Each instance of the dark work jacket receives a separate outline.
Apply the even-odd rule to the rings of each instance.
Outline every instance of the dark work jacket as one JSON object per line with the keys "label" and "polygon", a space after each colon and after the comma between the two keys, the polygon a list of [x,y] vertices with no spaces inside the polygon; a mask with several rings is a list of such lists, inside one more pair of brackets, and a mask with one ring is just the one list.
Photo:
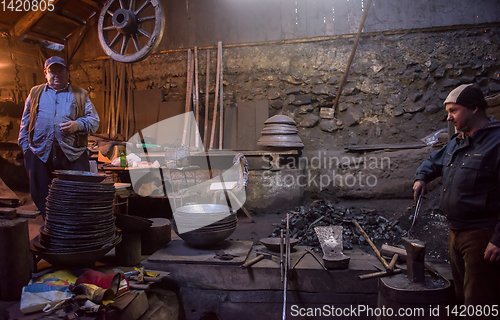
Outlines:
{"label": "dark work jacket", "polygon": [[500,122],[494,120],[489,122],[487,126],[475,132],[470,137],[462,134],[454,136],[446,146],[439,150],[432,153],[428,159],[420,165],[415,176],[415,180],[421,180],[427,183],[442,175],[441,209],[448,219],[451,230],[487,229],[496,231],[490,242],[500,247],[500,225],[499,221],[500,205]]}

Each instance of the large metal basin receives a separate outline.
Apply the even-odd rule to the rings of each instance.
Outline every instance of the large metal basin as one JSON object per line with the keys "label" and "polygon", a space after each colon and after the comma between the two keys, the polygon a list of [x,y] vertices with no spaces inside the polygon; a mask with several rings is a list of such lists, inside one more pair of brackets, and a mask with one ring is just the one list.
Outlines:
{"label": "large metal basin", "polygon": [[[208,247],[223,241],[233,233],[237,226],[237,219],[235,214],[230,207],[217,204],[198,204],[180,207],[175,211],[172,225],[174,232],[189,245],[195,247]],[[186,232],[179,232],[178,223],[183,224],[185,227],[180,230],[189,230]]]}

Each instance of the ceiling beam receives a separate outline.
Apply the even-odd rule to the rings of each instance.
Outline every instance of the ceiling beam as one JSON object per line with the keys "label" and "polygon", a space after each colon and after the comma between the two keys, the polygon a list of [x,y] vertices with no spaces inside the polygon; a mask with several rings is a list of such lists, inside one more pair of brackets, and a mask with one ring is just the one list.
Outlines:
{"label": "ceiling beam", "polygon": [[26,35],[27,38],[38,40],[42,40],[58,44],[65,45],[64,40],[53,37],[46,35],[30,31]]}
{"label": "ceiling beam", "polygon": [[101,6],[95,2],[91,0],[79,0],[79,1],[89,5],[98,10],[101,10]]}
{"label": "ceiling beam", "polygon": [[[28,30],[37,22],[38,22],[47,11],[43,11],[39,10],[40,11],[33,11],[28,13],[21,17],[21,19],[9,30],[9,34],[14,37],[19,37],[25,35]],[[51,4],[55,5],[61,0],[55,0]]]}
{"label": "ceiling beam", "polygon": [[85,22],[80,21],[60,14],[56,14],[51,16],[62,22],[64,22],[68,24],[72,24],[78,27],[85,25]]}

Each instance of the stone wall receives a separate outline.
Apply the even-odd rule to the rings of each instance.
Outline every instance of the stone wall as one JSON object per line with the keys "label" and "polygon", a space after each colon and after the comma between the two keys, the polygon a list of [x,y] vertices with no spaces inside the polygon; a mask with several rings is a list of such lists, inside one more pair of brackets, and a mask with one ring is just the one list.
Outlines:
{"label": "stone wall", "polygon": [[[339,111],[336,116],[343,124],[318,118],[320,107],[331,107],[336,94],[353,44],[353,38],[317,42],[225,48],[223,52],[224,90],[224,104],[228,106],[235,102],[268,99],[270,106],[270,114],[287,114],[296,120],[300,128],[300,135],[309,150],[337,148],[352,144],[415,142],[431,132],[444,127],[446,114],[442,104],[448,92],[461,83],[478,82],[487,95],[500,92],[499,28],[475,28],[446,32],[432,32],[416,34],[376,35],[362,37],[339,103]],[[172,52],[160,55],[154,55],[141,62],[133,63],[134,81],[137,89],[163,88],[165,93],[164,100],[185,100],[186,52]],[[102,82],[99,61],[75,63],[72,73],[72,80],[86,88],[91,87],[98,91]],[[199,58],[200,82],[204,84],[205,50],[200,50]],[[200,85],[201,96],[199,101],[203,101],[204,85]],[[211,69],[214,80],[215,65]],[[214,52],[211,63],[215,64]],[[215,86],[212,82],[211,94]]]}
{"label": "stone wall", "polygon": [[[224,98],[225,107],[239,101],[269,100],[270,115],[285,114],[295,119],[299,128],[299,134],[305,145],[304,155],[311,158],[323,151],[340,159],[344,156],[353,156],[342,152],[346,145],[360,145],[420,142],[421,138],[437,130],[447,127],[446,114],[442,104],[448,93],[459,84],[477,82],[487,96],[500,91],[500,27],[469,27],[450,31],[440,31],[417,33],[370,34],[362,37],[335,115],[337,121],[319,118],[320,107],[332,107],[355,38],[341,38],[323,41],[231,47],[223,48]],[[346,196],[379,197],[410,196],[413,172],[432,150],[426,150],[390,153],[392,167],[377,170],[352,167],[342,171],[343,175],[362,172],[377,176],[378,182],[375,187],[356,188],[336,185],[320,190],[312,184],[305,188],[314,194],[321,191]],[[153,56],[133,64],[134,82],[136,89],[163,88],[165,100],[185,100],[186,52],[175,51]],[[101,88],[101,61],[81,61],[73,65],[72,80],[84,87]],[[206,50],[199,50],[200,83],[205,84]],[[214,77],[215,58],[212,50],[212,80],[210,92],[212,96],[215,89]],[[332,174],[332,168],[320,167],[313,172]],[[200,85],[200,101],[204,102],[204,85]],[[378,152],[375,156],[383,159],[385,155]]]}

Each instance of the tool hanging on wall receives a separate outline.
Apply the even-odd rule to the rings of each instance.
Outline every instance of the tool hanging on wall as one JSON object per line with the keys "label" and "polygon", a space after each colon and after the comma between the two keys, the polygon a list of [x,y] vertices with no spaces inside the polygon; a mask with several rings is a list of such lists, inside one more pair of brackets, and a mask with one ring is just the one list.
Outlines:
{"label": "tool hanging on wall", "polygon": [[214,106],[211,137],[209,149],[213,149],[214,147],[214,142],[217,125],[216,127],[217,122],[218,110],[217,106],[219,99],[220,74],[221,64],[220,64],[222,56],[222,43],[220,40],[218,43],[217,61],[216,80]]}
{"label": "tool hanging on wall", "polygon": [[115,73],[115,68],[114,61],[110,59],[110,93],[109,112],[108,116],[109,122],[108,130],[110,139],[114,139],[115,135],[116,135],[115,118],[115,84],[116,80]]}
{"label": "tool hanging on wall", "polygon": [[341,95],[342,89],[346,81],[347,77],[350,67],[355,55],[360,36],[362,32],[365,21],[367,17],[368,12],[371,6],[372,0],[368,0],[362,19],[359,26],[358,30],[352,50],[344,73],[336,96],[332,107],[335,110],[337,107],[340,95]]}
{"label": "tool hanging on wall", "polygon": [[[185,113],[186,115],[191,110],[192,88],[192,62],[193,58],[191,49],[188,49],[187,71],[186,90],[186,94]],[[190,119],[185,115],[184,120],[185,118],[184,125],[182,143],[183,146],[186,145],[187,134],[188,130],[188,119]]]}
{"label": "tool hanging on wall", "polygon": [[[199,106],[200,108],[199,99],[199,84],[198,79],[199,81],[198,72],[198,49],[195,45],[194,50],[194,58],[195,86],[195,97],[194,95],[195,103],[195,113],[196,125],[197,129],[195,132],[195,134],[199,132]],[[199,139],[197,135],[195,138],[195,147],[198,148],[199,146]]]}
{"label": "tool hanging on wall", "polygon": [[132,75],[131,73],[132,67],[133,66],[128,64],[127,67],[126,71],[127,75],[127,102],[126,107],[125,126],[125,130],[124,134],[125,136],[125,140],[129,140],[129,131],[131,111],[133,108],[132,84]]}
{"label": "tool hanging on wall", "polygon": [[207,150],[209,141],[208,138],[208,131],[209,109],[209,98],[210,70],[210,50],[207,49],[207,60],[206,65],[207,63],[206,78],[205,99],[205,103],[204,124],[204,137],[203,135],[204,143],[204,149]]}
{"label": "tool hanging on wall", "polygon": [[120,68],[119,87],[118,94],[118,100],[116,120],[117,126],[119,125],[117,134],[123,137],[125,130],[124,122],[126,106],[125,94],[126,86],[126,67],[124,63],[120,63]]}
{"label": "tool hanging on wall", "polygon": [[102,98],[101,102],[103,109],[103,114],[99,116],[101,117],[100,133],[105,133],[104,131],[108,128],[105,128],[105,124],[107,124],[106,102],[106,98],[108,94],[107,90],[106,69],[105,60],[101,60],[101,65],[102,91]]}
{"label": "tool hanging on wall", "polygon": [[223,150],[223,131],[224,115],[223,94],[223,76],[222,49],[222,43],[220,40],[218,43],[218,53],[220,57],[220,63],[219,61],[220,69],[220,94],[219,92],[220,98],[220,120],[219,139],[219,150]]}

